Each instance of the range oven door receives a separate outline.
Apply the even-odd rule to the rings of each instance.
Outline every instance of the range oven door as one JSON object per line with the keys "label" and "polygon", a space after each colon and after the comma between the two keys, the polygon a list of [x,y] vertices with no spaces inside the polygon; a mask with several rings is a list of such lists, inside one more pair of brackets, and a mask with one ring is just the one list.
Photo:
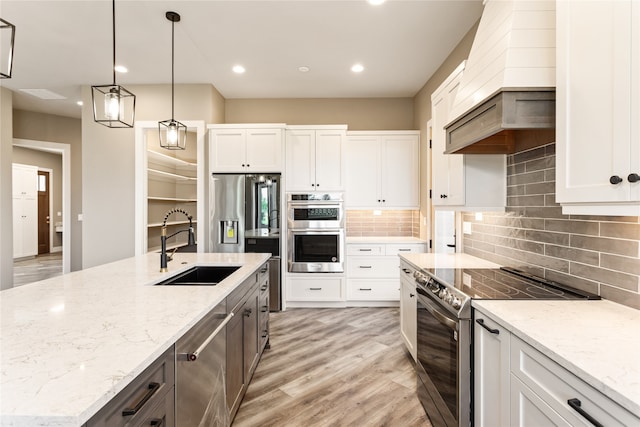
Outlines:
{"label": "range oven door", "polygon": [[418,396],[434,427],[444,426],[448,427],[469,426],[470,414],[470,320],[459,319],[440,306],[429,292],[418,286],[417,290],[417,350]]}
{"label": "range oven door", "polygon": [[344,263],[343,259],[344,249],[344,230],[288,230],[288,272],[344,272]]}

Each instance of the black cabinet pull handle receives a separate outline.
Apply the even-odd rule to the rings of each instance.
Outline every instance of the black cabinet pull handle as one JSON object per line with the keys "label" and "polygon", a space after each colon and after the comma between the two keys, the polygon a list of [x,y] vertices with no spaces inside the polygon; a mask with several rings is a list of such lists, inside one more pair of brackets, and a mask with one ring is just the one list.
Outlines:
{"label": "black cabinet pull handle", "polygon": [[359,251],[362,252],[371,252],[372,250],[373,249],[365,248],[360,248]]}
{"label": "black cabinet pull handle", "polygon": [[415,296],[415,294],[409,293],[410,298],[416,297]]}
{"label": "black cabinet pull handle", "polygon": [[131,407],[127,407],[122,411],[122,416],[129,416],[134,415],[139,412],[146,403],[159,389],[161,385],[156,382],[152,382],[148,384],[148,389],[142,397]]}
{"label": "black cabinet pull handle", "polygon": [[616,185],[622,182],[623,180],[622,178],[616,175],[614,175],[610,177],[609,182],[614,185]]}
{"label": "black cabinet pull handle", "polygon": [[627,178],[630,183],[635,183],[639,181],[640,181],[640,175],[636,173],[630,173]]}
{"label": "black cabinet pull handle", "polygon": [[572,398],[567,401],[567,402],[572,409],[573,409],[595,426],[598,427],[604,427],[604,426],[585,411],[581,408],[581,402],[580,400],[576,398]]}
{"label": "black cabinet pull handle", "polygon": [[308,288],[313,291],[319,291],[323,289],[321,288],[317,288],[311,287],[313,288]]}
{"label": "black cabinet pull handle", "polygon": [[411,274],[411,270],[405,268],[401,269],[407,274]]}
{"label": "black cabinet pull handle", "polygon": [[268,307],[267,306],[263,306],[261,311],[264,313],[266,313],[268,311]]}
{"label": "black cabinet pull handle", "polygon": [[372,291],[372,288],[359,288],[360,291]]}
{"label": "black cabinet pull handle", "polygon": [[364,269],[371,269],[372,267],[373,266],[361,265],[360,264],[359,268]]}
{"label": "black cabinet pull handle", "polygon": [[163,419],[152,419],[150,422],[150,426],[155,427],[161,427],[163,424]]}
{"label": "black cabinet pull handle", "polygon": [[246,317],[250,317],[252,313],[252,309],[251,308],[247,308],[244,310],[244,314]]}
{"label": "black cabinet pull handle", "polygon": [[496,329],[491,328],[484,323],[484,319],[477,319],[476,322],[481,326],[488,331],[493,334],[499,334],[500,330]]}
{"label": "black cabinet pull handle", "polygon": [[267,290],[268,286],[269,285],[263,285],[265,286],[261,287],[261,291],[263,291]]}

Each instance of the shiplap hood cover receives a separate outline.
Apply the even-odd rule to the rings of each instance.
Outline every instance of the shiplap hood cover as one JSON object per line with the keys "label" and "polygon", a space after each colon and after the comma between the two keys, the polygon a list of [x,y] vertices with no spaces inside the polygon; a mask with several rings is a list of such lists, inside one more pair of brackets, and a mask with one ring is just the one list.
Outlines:
{"label": "shiplap hood cover", "polygon": [[446,127],[447,138],[446,153],[493,154],[511,153],[555,141],[555,1],[539,0],[485,0],[484,9],[452,108],[449,123]]}

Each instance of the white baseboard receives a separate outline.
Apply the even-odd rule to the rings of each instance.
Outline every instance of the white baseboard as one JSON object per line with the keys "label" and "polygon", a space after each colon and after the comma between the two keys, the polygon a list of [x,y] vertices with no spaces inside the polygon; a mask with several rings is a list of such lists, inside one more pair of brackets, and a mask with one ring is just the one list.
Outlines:
{"label": "white baseboard", "polygon": [[52,247],[50,251],[52,253],[62,252],[62,248],[64,247],[61,246],[55,246],[57,247]]}

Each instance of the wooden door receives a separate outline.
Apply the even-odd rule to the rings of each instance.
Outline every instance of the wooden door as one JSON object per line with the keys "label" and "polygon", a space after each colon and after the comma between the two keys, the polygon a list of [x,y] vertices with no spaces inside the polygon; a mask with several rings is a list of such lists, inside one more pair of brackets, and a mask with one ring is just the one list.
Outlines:
{"label": "wooden door", "polygon": [[37,227],[38,231],[38,254],[45,254],[50,252],[50,202],[49,200],[50,176],[49,172],[38,171],[38,223]]}

